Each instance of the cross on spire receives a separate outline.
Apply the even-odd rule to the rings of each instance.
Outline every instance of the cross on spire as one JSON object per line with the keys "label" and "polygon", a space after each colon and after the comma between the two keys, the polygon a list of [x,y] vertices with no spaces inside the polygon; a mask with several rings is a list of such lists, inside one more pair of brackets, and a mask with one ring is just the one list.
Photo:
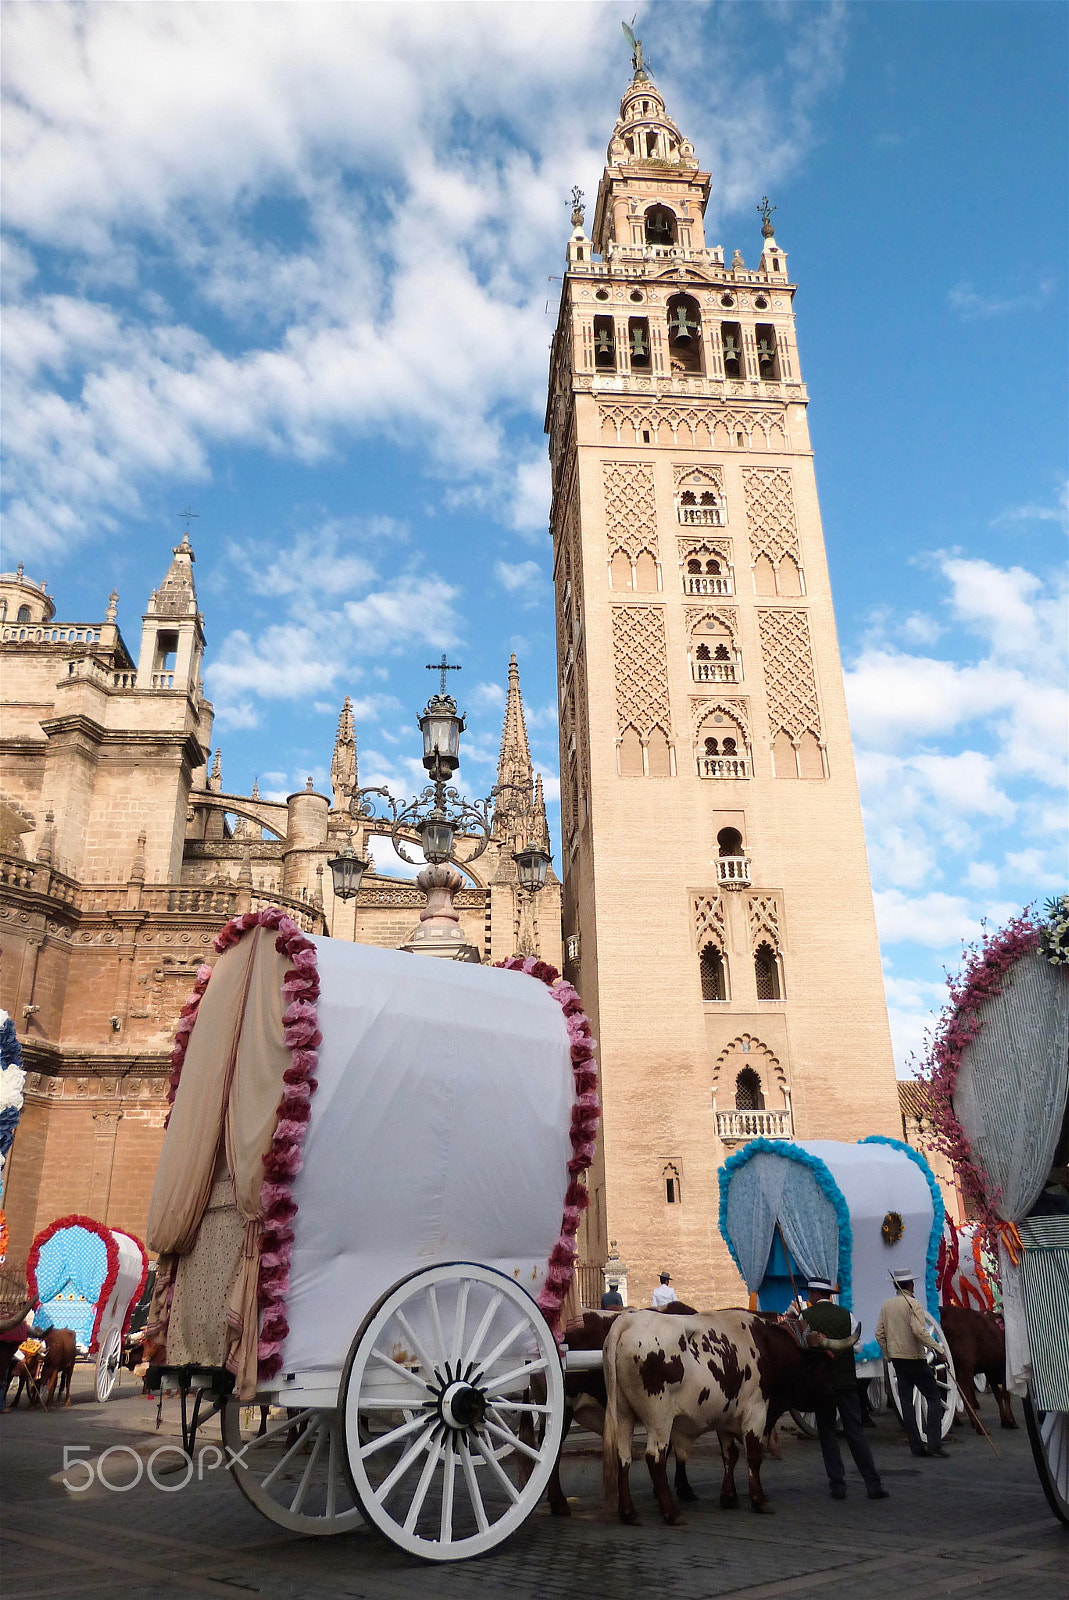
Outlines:
{"label": "cross on spire", "polygon": [[425,664],[425,670],[436,671],[441,674],[440,693],[444,697],[446,693],[446,673],[451,670],[462,670],[460,664],[451,664],[447,662],[446,654],[444,651],[440,662]]}
{"label": "cross on spire", "polygon": [[190,522],[199,518],[199,514],[187,507],[183,512],[175,514],[179,520],[185,521],[185,533],[186,539],[188,542],[190,527]]}

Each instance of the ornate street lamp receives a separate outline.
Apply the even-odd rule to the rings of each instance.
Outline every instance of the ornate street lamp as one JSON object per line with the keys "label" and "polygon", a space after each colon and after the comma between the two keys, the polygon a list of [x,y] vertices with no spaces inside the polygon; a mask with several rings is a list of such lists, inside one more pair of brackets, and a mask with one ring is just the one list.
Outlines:
{"label": "ornate street lamp", "polygon": [[552,858],[550,852],[537,843],[531,843],[514,853],[513,858],[516,863],[520,889],[530,894],[535,894],[544,887],[548,868]]}
{"label": "ornate street lamp", "polygon": [[334,893],[335,897],[344,901],[354,898],[359,889],[362,878],[369,866],[369,862],[356,855],[350,840],[339,856],[329,860],[327,864],[332,872]]}
{"label": "ornate street lamp", "polygon": [[[440,692],[431,696],[417,722],[423,737],[423,764],[433,782],[406,803],[395,798],[384,786],[360,788],[353,793],[349,803],[350,815],[363,825],[377,821],[390,824],[391,844],[403,861],[417,865],[405,846],[418,838],[426,864],[415,879],[427,897],[420,926],[402,948],[476,963],[481,959],[477,948],[465,942],[453,898],[465,881],[456,869],[454,849],[458,833],[474,846],[458,863],[465,867],[482,855],[492,838],[492,804],[507,786],[496,786],[484,800],[469,801],[448,783],[459,767],[459,741],[466,722],[445,690],[446,672],[459,669],[444,656],[427,669],[441,673]],[[550,856],[540,845],[530,845],[515,855],[521,888],[531,897],[543,887]],[[367,863],[354,856],[351,847],[329,863],[335,878],[335,891],[342,899],[354,896]]]}

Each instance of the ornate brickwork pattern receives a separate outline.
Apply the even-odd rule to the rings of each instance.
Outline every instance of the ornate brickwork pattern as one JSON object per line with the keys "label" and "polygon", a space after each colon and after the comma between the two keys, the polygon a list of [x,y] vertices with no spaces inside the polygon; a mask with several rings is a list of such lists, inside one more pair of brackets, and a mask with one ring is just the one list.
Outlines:
{"label": "ornate brickwork pattern", "polygon": [[752,561],[764,555],[776,566],[785,555],[790,555],[799,566],[800,560],[790,470],[785,468],[754,468],[744,467],[742,471],[747,524]]}
{"label": "ornate brickwork pattern", "polygon": [[755,894],[748,897],[748,921],[752,947],[756,948],[763,940],[769,941],[776,950],[780,946],[780,922],[778,901],[774,895]]}
{"label": "ornate brickwork pattern", "polygon": [[654,481],[652,464],[632,462],[605,462],[604,469],[605,522],[610,556],[623,549],[633,560],[640,551],[646,550],[659,560]]}
{"label": "ornate brickwork pattern", "polygon": [[723,473],[719,466],[706,466],[692,463],[684,465],[673,465],[674,484],[677,489],[684,484],[688,487],[705,488],[712,489],[722,500],[724,495]]}
{"label": "ornate brickwork pattern", "polygon": [[693,896],[692,907],[696,946],[700,951],[710,940],[724,953],[727,949],[727,939],[724,906],[719,893]]}
{"label": "ornate brickwork pattern", "polygon": [[802,609],[770,608],[757,611],[770,727],[773,736],[782,728],[795,742],[808,730],[820,741],[822,737],[820,716],[807,613]]}
{"label": "ornate brickwork pattern", "polygon": [[724,728],[722,723],[714,723],[717,713],[726,721],[735,723],[740,730],[748,749],[751,743],[747,703],[741,699],[721,699],[715,700],[694,698],[691,702],[693,728],[695,735],[706,721],[710,719],[711,725],[703,731],[709,734],[715,734],[720,730],[730,732],[730,728]]}
{"label": "ornate brickwork pattern", "polygon": [[[714,413],[703,406],[672,406],[661,408],[652,397],[648,401],[616,402],[597,401],[603,441],[627,446],[656,443],[708,448],[735,447],[740,433],[747,449],[786,450],[788,446],[785,411],[752,410],[745,408],[725,410],[720,407]],[[650,440],[643,440],[643,432],[649,432]]]}
{"label": "ornate brickwork pattern", "polygon": [[688,633],[692,633],[695,627],[704,621],[717,622],[726,627],[734,640],[737,635],[737,613],[734,608],[720,607],[706,607],[704,608],[686,608],[685,613],[685,623]]}
{"label": "ornate brickwork pattern", "polygon": [[621,605],[612,607],[612,625],[618,733],[631,726],[644,738],[658,725],[670,739],[671,733],[666,640],[663,609],[653,606]]}

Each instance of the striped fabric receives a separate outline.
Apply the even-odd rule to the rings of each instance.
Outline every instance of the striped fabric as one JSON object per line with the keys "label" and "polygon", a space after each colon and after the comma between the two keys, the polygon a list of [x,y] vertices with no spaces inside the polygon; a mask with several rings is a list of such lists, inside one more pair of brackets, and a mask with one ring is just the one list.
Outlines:
{"label": "striped fabric", "polygon": [[1033,1372],[1032,1401],[1039,1410],[1069,1413],[1069,1243],[1069,1215],[1025,1218],[1018,1225],[1024,1249],[1021,1266]]}

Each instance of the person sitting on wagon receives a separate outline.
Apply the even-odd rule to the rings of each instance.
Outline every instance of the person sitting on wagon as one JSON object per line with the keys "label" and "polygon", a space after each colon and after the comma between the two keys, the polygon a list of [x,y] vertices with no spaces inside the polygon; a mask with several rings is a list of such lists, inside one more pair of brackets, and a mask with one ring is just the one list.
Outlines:
{"label": "person sitting on wagon", "polygon": [[[914,1296],[914,1275],[908,1271],[890,1271],[897,1293],[881,1306],[875,1330],[875,1337],[885,1357],[894,1367],[898,1385],[902,1419],[913,1456],[946,1457],[948,1453],[942,1448],[943,1403],[934,1372],[925,1359],[925,1350],[932,1350],[940,1360],[944,1359],[943,1349],[928,1333],[923,1309]],[[914,1389],[919,1391],[927,1402],[927,1449],[921,1439],[915,1415]]]}
{"label": "person sitting on wagon", "polygon": [[[815,1411],[816,1425],[832,1498],[839,1500],[846,1498],[845,1469],[836,1438],[836,1418],[841,1418],[844,1434],[853,1459],[865,1484],[868,1497],[874,1500],[888,1498],[888,1492],[883,1486],[864,1432],[857,1386],[853,1348],[839,1348],[832,1352],[831,1382],[834,1399]],[[812,1332],[837,1341],[851,1338],[856,1345],[862,1328],[846,1308],[832,1302],[838,1287],[827,1280],[815,1279],[808,1283],[809,1305],[801,1313],[802,1319]]]}

